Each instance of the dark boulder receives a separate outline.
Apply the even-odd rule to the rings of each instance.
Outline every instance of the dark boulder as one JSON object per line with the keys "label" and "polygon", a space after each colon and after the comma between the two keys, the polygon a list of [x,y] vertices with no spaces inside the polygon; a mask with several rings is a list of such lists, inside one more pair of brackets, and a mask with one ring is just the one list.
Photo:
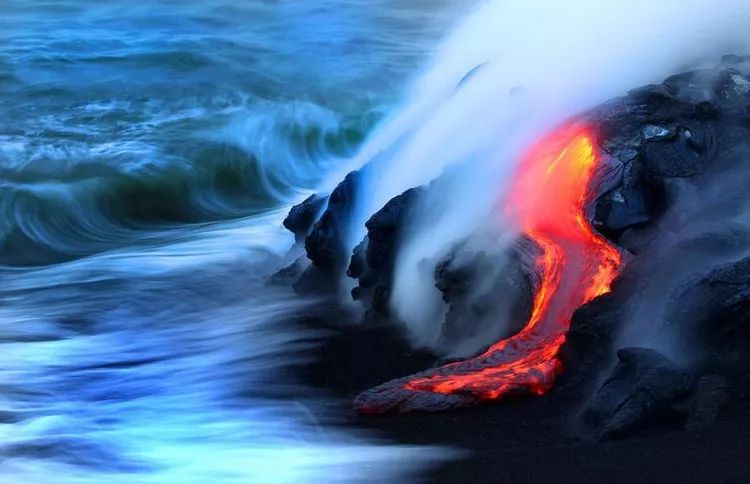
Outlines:
{"label": "dark boulder", "polygon": [[366,260],[370,269],[379,270],[388,270],[393,268],[396,254],[398,238],[404,225],[407,221],[411,209],[424,190],[421,186],[408,190],[391,200],[380,210],[373,215],[366,223],[368,241],[366,251]]}
{"label": "dark boulder", "polygon": [[[722,68],[688,72],[670,77],[663,84],[644,86],[590,111],[586,116],[598,129],[598,138],[601,149],[623,165],[621,180],[598,198],[593,223],[603,233],[617,243],[627,232],[631,246],[637,242],[648,243],[650,238],[632,237],[633,231],[654,224],[672,203],[670,190],[676,180],[682,179],[695,185],[707,171],[723,171],[737,164],[742,147],[747,147],[750,133],[746,106],[750,105],[750,78],[745,68],[748,63],[744,57],[726,57]],[[629,248],[636,252],[644,248],[637,245]]]}
{"label": "dark boulder", "polygon": [[691,407],[684,405],[696,393],[696,387],[690,374],[680,369],[664,356],[654,350],[641,348],[628,348],[617,351],[618,362],[607,379],[601,386],[580,416],[585,433],[597,439],[608,439],[620,437],[657,423],[662,424],[680,419],[685,420],[684,410]]}
{"label": "dark boulder", "polygon": [[708,129],[699,130],[680,127],[678,136],[670,140],[650,140],[645,143],[642,149],[642,162],[648,176],[652,178],[678,178],[695,176],[703,172],[707,164],[711,161],[713,153],[713,133]]}
{"label": "dark boulder", "polygon": [[[314,224],[320,216],[325,207],[328,197],[327,195],[313,194],[299,204],[292,207],[283,221],[283,226],[295,235],[295,243],[289,250],[284,259],[288,262],[292,259],[292,263],[284,267],[272,275],[266,283],[271,286],[295,286],[305,271],[310,266],[310,262],[306,257],[303,245],[306,237],[310,232]],[[302,293],[315,292],[303,288]],[[306,286],[303,282],[302,287]]]}
{"label": "dark boulder", "polygon": [[523,240],[506,251],[489,249],[489,243],[481,250],[466,242],[457,245],[435,268],[436,287],[441,291],[443,299],[448,308],[440,335],[440,346],[447,348],[455,347],[462,340],[468,340],[483,334],[484,343],[490,343],[517,333],[526,325],[531,313],[534,290],[530,262],[534,259],[527,241]]}
{"label": "dark boulder", "polygon": [[312,229],[315,223],[321,215],[328,199],[328,195],[313,194],[302,202],[292,208],[283,222],[284,227],[294,234],[296,242],[303,242]]}
{"label": "dark boulder", "polygon": [[727,62],[728,58],[725,56],[724,65],[719,68],[698,70],[674,75],[665,80],[664,86],[668,94],[682,101],[697,104],[705,102],[715,104],[728,112],[739,113],[750,103],[750,80],[748,79],[747,62],[738,56],[734,64]]}
{"label": "dark boulder", "polygon": [[611,233],[619,233],[626,229],[638,226],[646,223],[651,220],[651,216],[647,207],[647,197],[643,190],[637,187],[629,186],[624,186],[613,190],[600,199],[597,209],[597,217],[601,224]]}
{"label": "dark boulder", "polygon": [[[312,226],[304,240],[304,245],[307,257],[312,263],[302,274],[293,287],[299,294],[321,293],[336,293],[350,257],[345,239],[351,226],[357,203],[357,190],[366,169],[350,172],[328,197],[327,204],[322,214]],[[299,215],[309,216],[316,202],[314,200],[306,206],[299,209]],[[293,226],[303,226],[304,217],[292,221]]]}
{"label": "dark boulder", "polygon": [[693,388],[693,393],[689,399],[676,408],[682,415],[686,416],[685,427],[686,430],[702,430],[708,426],[716,420],[723,406],[727,403],[729,383],[726,379],[717,375],[709,375],[699,378]]}
{"label": "dark boulder", "polygon": [[627,298],[622,292],[615,289],[614,291],[596,298],[579,308],[572,316],[569,330],[566,336],[566,341],[561,350],[560,355],[563,365],[566,370],[559,381],[559,387],[564,390],[571,387],[588,386],[594,381],[603,365],[607,363],[612,354],[614,340],[623,317],[624,310],[623,303]]}
{"label": "dark boulder", "polygon": [[618,362],[607,379],[578,417],[585,436],[600,439],[619,438],[638,431],[654,427],[674,427],[689,430],[701,430],[714,421],[727,401],[729,384],[725,378],[714,374],[694,375],[680,368],[655,350],[642,348],[628,348],[617,351]]}
{"label": "dark boulder", "polygon": [[732,68],[728,69],[722,70],[717,85],[716,94],[718,103],[720,103],[724,109],[732,111],[743,115],[746,107],[750,106],[750,76]]}
{"label": "dark boulder", "polygon": [[[524,326],[530,315],[533,293],[529,270],[533,249],[527,241],[521,241],[509,251],[501,251],[493,248],[497,243],[478,244],[486,248],[480,249],[477,244],[459,243],[442,261],[436,261],[434,274],[436,287],[441,291],[448,308],[442,328],[440,341],[448,348],[458,341],[473,338],[483,332],[492,333],[486,343],[515,333]],[[391,200],[366,222],[367,235],[353,251],[347,275],[358,280],[358,284],[352,291],[353,298],[362,302],[366,310],[364,319],[371,322],[393,319],[389,305],[392,289],[395,264],[400,237],[409,221],[409,212],[429,187],[418,187],[407,191]],[[510,324],[501,324],[506,319]]]}
{"label": "dark boulder", "polygon": [[750,366],[750,257],[720,265],[708,273],[691,277],[677,288],[668,306],[664,331],[670,335],[672,340],[682,345],[681,350],[692,357],[695,363],[710,367],[720,367],[746,369]]}
{"label": "dark boulder", "polygon": [[392,199],[366,222],[367,235],[361,243],[354,249],[347,272],[348,276],[357,279],[358,284],[352,291],[353,298],[362,302],[366,309],[365,320],[378,320],[390,317],[389,303],[393,280],[393,275],[400,235],[408,219],[410,211],[424,190],[421,186],[408,190]]}
{"label": "dark boulder", "polygon": [[315,223],[305,239],[305,247],[308,257],[315,267],[325,272],[338,275],[342,273],[349,255],[344,242],[346,234],[350,226],[356,203],[356,192],[363,173],[359,171],[348,174],[344,179],[333,191],[328,199],[328,203],[322,215]]}
{"label": "dark boulder", "polygon": [[[639,253],[653,241],[652,229],[671,204],[676,181],[694,183],[712,168],[724,169],[739,152],[738,146],[750,145],[750,118],[746,109],[750,104],[750,61],[741,56],[725,56],[720,68],[694,71],[672,76],[659,85],[651,85],[632,90],[626,95],[584,113],[583,118],[596,127],[598,144],[618,168],[611,175],[618,178],[601,189],[592,217],[593,224],[601,233],[634,253]],[[302,277],[307,283],[297,285],[328,290],[338,287],[338,281],[348,266],[350,275],[359,281],[353,294],[375,313],[386,317],[395,244],[403,206],[411,196],[397,197],[369,220],[368,238],[351,254],[344,238],[351,228],[351,218],[356,208],[356,191],[367,165],[362,170],[350,173],[328,197],[315,195],[293,208],[284,223],[304,245],[312,265]]]}
{"label": "dark boulder", "polygon": [[297,282],[304,271],[309,266],[309,262],[302,255],[286,267],[284,267],[270,276],[266,284],[268,286],[278,286],[291,287]]}

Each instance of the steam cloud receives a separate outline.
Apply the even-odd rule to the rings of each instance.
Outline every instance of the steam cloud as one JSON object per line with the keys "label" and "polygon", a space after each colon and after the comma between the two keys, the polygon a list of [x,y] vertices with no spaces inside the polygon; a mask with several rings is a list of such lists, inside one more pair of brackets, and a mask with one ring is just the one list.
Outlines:
{"label": "steam cloud", "polygon": [[558,3],[539,0],[493,0],[484,2],[447,38],[430,66],[413,85],[401,110],[373,135],[347,170],[370,164],[372,173],[360,191],[358,212],[347,241],[351,248],[362,238],[364,222],[389,199],[411,187],[432,181],[452,166],[450,175],[442,178],[438,197],[422,201],[414,212],[413,230],[405,234],[401,243],[391,304],[397,315],[407,324],[414,344],[434,347],[438,339],[440,316],[444,310],[427,261],[439,258],[457,241],[480,229],[500,234],[492,244],[501,244],[514,239],[515,229],[494,215],[490,215],[523,148],[566,118],[645,83],[659,82],[672,73],[716,63],[721,54],[750,50],[750,4],[742,0],[614,1],[572,0]]}

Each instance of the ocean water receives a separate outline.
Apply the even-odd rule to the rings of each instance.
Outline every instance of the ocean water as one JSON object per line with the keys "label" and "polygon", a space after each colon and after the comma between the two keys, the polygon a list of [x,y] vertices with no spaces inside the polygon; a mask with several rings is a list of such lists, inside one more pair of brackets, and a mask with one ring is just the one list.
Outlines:
{"label": "ocean water", "polygon": [[185,1],[129,2],[7,0],[0,6],[3,23],[0,33],[0,174],[3,197],[0,231],[4,236],[0,262],[15,266],[41,265],[73,259],[132,244],[134,239],[155,240],[154,227],[239,218],[285,205],[302,191],[313,189],[330,168],[352,155],[368,132],[398,103],[402,91],[468,1],[444,0],[440,2],[385,0],[364,3],[340,0],[266,2]]}
{"label": "ocean water", "polygon": [[264,288],[263,277],[278,267],[292,240],[279,226],[286,210],[353,157],[363,142],[399,106],[405,87],[417,76],[435,46],[472,2],[457,0],[178,1],[130,2],[4,0],[0,5],[0,435],[0,483],[183,483],[382,482],[385,478],[400,479],[449,454],[436,449],[402,447],[339,428],[329,399],[297,382],[288,365],[300,363],[300,352],[322,336],[294,326],[288,318],[317,304]]}

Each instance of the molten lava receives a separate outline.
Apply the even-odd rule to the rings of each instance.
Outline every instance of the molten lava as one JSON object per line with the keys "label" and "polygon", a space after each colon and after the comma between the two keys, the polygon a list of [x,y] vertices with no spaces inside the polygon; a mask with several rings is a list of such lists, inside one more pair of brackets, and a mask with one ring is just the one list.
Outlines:
{"label": "molten lava", "polygon": [[539,279],[529,322],[522,331],[511,337],[498,342],[476,358],[452,364],[386,383],[363,393],[355,401],[355,407],[363,413],[380,413],[392,410],[438,410],[474,404],[483,399],[496,399],[504,395],[523,393],[542,394],[550,388],[561,367],[558,354],[567,333],[572,315],[577,308],[596,297],[609,291],[622,263],[621,253],[591,228],[586,215],[587,206],[594,198],[591,185],[600,160],[595,149],[592,134],[586,129],[570,126],[555,131],[531,148],[523,158],[520,167],[504,205],[506,214],[516,220],[527,237],[538,246],[540,254],[534,263]]}

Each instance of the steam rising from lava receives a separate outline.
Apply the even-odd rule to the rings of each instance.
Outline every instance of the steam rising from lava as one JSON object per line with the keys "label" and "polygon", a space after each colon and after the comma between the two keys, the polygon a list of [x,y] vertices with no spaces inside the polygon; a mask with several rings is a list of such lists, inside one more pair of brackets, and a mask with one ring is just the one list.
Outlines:
{"label": "steam rising from lava", "polygon": [[492,346],[477,358],[448,365],[403,379],[393,381],[361,394],[356,401],[357,408],[367,414],[397,409],[403,411],[418,409],[436,410],[475,403],[479,399],[495,399],[509,393],[542,393],[549,389],[561,365],[556,355],[564,342],[572,314],[579,306],[608,291],[622,263],[620,252],[591,228],[586,214],[588,204],[595,198],[596,188],[592,181],[600,162],[590,130],[573,125],[558,130],[531,148],[524,158],[503,207],[510,218],[514,219],[541,252],[534,264],[539,276],[530,320],[521,332]]}
{"label": "steam rising from lava", "polygon": [[[414,346],[435,347],[439,338],[441,313],[445,309],[429,268],[419,270],[425,259],[439,260],[456,242],[488,224],[491,211],[508,186],[508,181],[526,147],[574,114],[623,93],[635,86],[651,83],[706,61],[713,66],[720,55],[748,46],[750,3],[743,0],[627,1],[568,0],[554,3],[546,0],[486,0],[444,41],[431,65],[405,96],[406,104],[367,141],[352,164],[342,168],[344,173],[368,164],[369,177],[359,191],[358,211],[345,241],[351,249],[363,239],[365,221],[393,197],[414,186],[431,182],[449,167],[461,166],[443,180],[439,195],[416,207],[412,230],[402,235],[391,302],[395,314],[406,324]],[[503,220],[501,244],[512,241],[523,230]],[[333,174],[335,184],[342,179],[341,174]]]}

